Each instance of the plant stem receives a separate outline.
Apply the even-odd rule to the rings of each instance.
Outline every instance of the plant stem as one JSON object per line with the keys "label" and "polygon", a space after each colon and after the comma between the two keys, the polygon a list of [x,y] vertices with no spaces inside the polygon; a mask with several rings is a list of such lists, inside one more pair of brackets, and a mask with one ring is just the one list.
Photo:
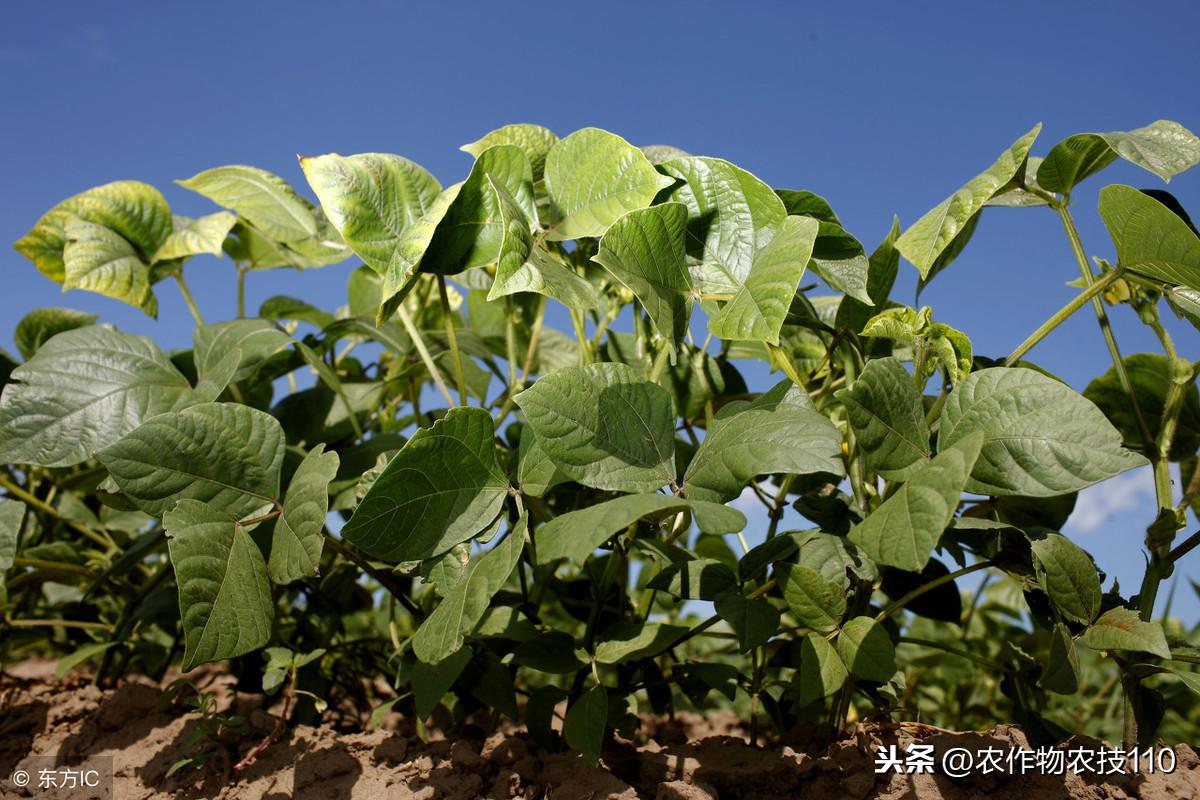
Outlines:
{"label": "plant stem", "polygon": [[876,622],[881,622],[897,613],[913,600],[945,584],[971,573],[994,566],[995,561],[988,559],[938,577],[912,590],[881,611],[875,618]]}
{"label": "plant stem", "polygon": [[240,319],[245,317],[245,287],[247,270],[243,269],[240,265],[237,265],[237,317]]}
{"label": "plant stem", "polygon": [[1200,529],[1192,534],[1185,540],[1170,551],[1166,558],[1167,563],[1173,564],[1189,552],[1200,544]]}
{"label": "plant stem", "polygon": [[70,620],[62,619],[12,619],[4,621],[4,626],[9,627],[27,628],[34,627],[58,627],[108,631],[112,628],[108,623]]}
{"label": "plant stem", "polygon": [[437,278],[443,321],[454,368],[456,383],[460,399],[460,405],[464,406],[468,405],[466,385],[460,351],[459,350],[444,276],[439,274]]}
{"label": "plant stem", "polygon": [[176,271],[174,275],[182,296],[191,314],[197,325],[204,326],[205,322],[187,285],[184,279],[181,271]]}
{"label": "plant stem", "polygon": [[447,386],[427,347],[423,337],[413,322],[406,308],[402,302],[397,308],[396,313],[417,350],[422,362],[439,390],[445,399],[449,407],[454,407],[454,402]]}
{"label": "plant stem", "polygon": [[114,543],[106,537],[80,524],[61,516],[58,510],[12,482],[5,475],[0,475],[0,488],[4,489],[12,496],[24,502],[35,510],[53,517],[72,529],[90,539],[97,544],[105,548],[106,552],[111,552],[115,547]]}
{"label": "plant stem", "polygon": [[1053,315],[1011,352],[1004,362],[1009,366],[1013,365],[1031,349],[1072,315],[1103,292],[1124,274],[1124,268],[1117,268],[1107,272]]}
{"label": "plant stem", "polygon": [[75,574],[95,579],[96,574],[85,567],[75,564],[37,559],[18,557],[12,560],[12,566],[19,568],[28,568],[39,569],[66,574]]}
{"label": "plant stem", "polygon": [[977,655],[966,650],[934,640],[905,636],[899,636],[896,643],[910,644],[939,650],[969,660],[997,673],[1002,673],[1006,671],[1004,666],[998,663]]}
{"label": "plant stem", "polygon": [[408,596],[394,581],[392,576],[384,571],[376,568],[360,555],[331,534],[327,529],[323,529],[322,534],[327,545],[334,551],[356,565],[361,570],[374,579],[395,598],[419,621],[423,621],[425,615]]}

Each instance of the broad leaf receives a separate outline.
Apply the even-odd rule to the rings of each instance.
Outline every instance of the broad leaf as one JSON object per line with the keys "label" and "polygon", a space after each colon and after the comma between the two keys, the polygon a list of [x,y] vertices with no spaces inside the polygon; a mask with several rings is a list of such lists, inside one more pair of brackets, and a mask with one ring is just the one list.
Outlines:
{"label": "broad leaf", "polygon": [[194,219],[179,215],[173,215],[173,230],[154,254],[152,260],[156,262],[186,258],[199,254],[222,255],[224,242],[238,220],[233,214],[222,211]]}
{"label": "broad leaf", "polygon": [[1018,367],[985,369],[972,373],[949,394],[940,416],[938,443],[942,450],[976,433],[983,433],[983,449],[965,489],[971,493],[1047,497],[1070,493],[1145,463],[1145,459],[1121,447],[1121,435],[1092,403],[1065,385],[1034,370]]}
{"label": "broad leaf", "polygon": [[1101,588],[1096,566],[1086,553],[1064,536],[1056,533],[1046,533],[1043,537],[1032,539],[1032,550],[1039,583],[1052,602],[1055,609],[1071,620],[1085,624],[1091,623],[1099,612],[1101,600]]}
{"label": "broad leaf", "polygon": [[841,437],[826,417],[813,410],[807,396],[788,381],[783,381],[769,392],[750,402],[736,402],[725,405],[714,420],[714,424],[692,460],[684,477],[684,490],[689,498],[726,502],[735,498],[755,475],[774,472],[799,474],[828,473],[840,475],[843,470],[840,454]]}
{"label": "broad leaf", "polygon": [[838,223],[820,220],[819,229],[812,251],[812,270],[832,288],[865,304],[872,303],[868,290],[869,261],[861,243]]}
{"label": "broad leaf", "polygon": [[756,647],[764,645],[778,632],[781,615],[779,609],[765,599],[759,598],[750,599],[743,596],[738,590],[734,589],[717,596],[714,601],[714,607],[718,616],[730,625],[738,639],[740,652],[745,653]]}
{"label": "broad leaf", "polygon": [[639,494],[619,497],[584,508],[559,515],[538,528],[536,535],[538,563],[545,564],[564,557],[580,563],[612,536],[642,518],[659,519],[685,511],[693,513],[697,525],[703,532],[720,535],[737,532],[746,526],[745,516],[738,510],[715,503],[689,500],[661,494]]}
{"label": "broad leaf", "polygon": [[568,746],[580,752],[588,762],[594,766],[598,764],[608,719],[608,704],[607,691],[603,685],[597,685],[582,694],[568,709],[564,718],[563,735]]}
{"label": "broad leaf", "polygon": [[45,343],[27,363],[14,370],[0,402],[0,459],[7,463],[29,463],[47,467],[70,466],[88,459],[97,451],[112,444],[147,419],[174,409],[187,400],[192,388],[164,354],[147,338],[130,336],[104,327],[87,327],[61,333]]}
{"label": "broad leaf", "polygon": [[473,656],[473,651],[468,647],[464,647],[434,664],[426,664],[418,660],[413,663],[410,680],[413,690],[416,711],[420,719],[427,719],[460,676]]}
{"label": "broad leaf", "polygon": [[233,657],[257,650],[269,642],[274,616],[274,607],[263,556],[249,535],[233,517],[211,504],[185,498],[163,516],[170,557],[176,576],[185,643],[182,670],[187,671],[199,664]]}
{"label": "broad leaf", "polygon": [[65,224],[66,244],[63,251],[64,273],[62,284],[64,289],[84,289],[118,300],[140,309],[152,317],[157,316],[157,302],[151,288],[152,281],[150,267],[138,254],[134,245],[115,231],[102,225],[73,219]]}
{"label": "broad leaf", "polygon": [[474,536],[495,519],[507,494],[508,482],[496,459],[493,424],[490,414],[479,408],[454,408],[431,427],[418,430],[385,469],[367,493],[342,531],[342,536],[375,558],[391,562],[415,561],[435,556]]}
{"label": "broad leaf", "polygon": [[272,416],[247,406],[233,403],[205,403],[153,417],[96,455],[119,487],[143,512],[160,517],[183,499],[198,500],[223,513],[239,519],[275,501],[279,494],[280,473],[285,445],[282,428]]}
{"label": "broad leaf", "polygon": [[1128,269],[1166,282],[1200,290],[1200,237],[1182,218],[1161,202],[1136,189],[1121,185],[1110,185],[1100,191],[1099,211],[1116,247],[1119,264]]}
{"label": "broad leaf", "polygon": [[847,296],[839,303],[835,319],[835,327],[848,327],[855,332],[860,332],[865,324],[877,311],[885,306],[898,273],[899,252],[895,247],[895,241],[900,234],[899,219],[894,217],[892,226],[884,240],[869,257],[868,262],[866,285],[866,292],[873,305],[869,305],[853,297]]}
{"label": "broad leaf", "polygon": [[595,661],[602,664],[618,664],[656,656],[672,645],[689,630],[687,627],[647,621],[638,622],[622,622],[608,628],[602,633],[600,642],[595,646]]}
{"label": "broad leaf", "polygon": [[433,610],[413,636],[412,641],[413,651],[418,659],[428,664],[436,664],[462,647],[465,635],[473,630],[489,607],[493,597],[502,587],[516,566],[524,546],[527,528],[527,518],[522,516],[505,540],[490,550],[472,559],[464,576]]}
{"label": "broad leaf", "polygon": [[[715,335],[728,340],[757,340],[778,344],[780,331],[798,285],[813,252],[813,246],[820,223],[810,218],[790,216],[784,219],[769,242],[756,252],[749,273],[732,298],[710,317],[709,328]],[[864,256],[862,266],[865,277],[866,260]]]}
{"label": "broad leaf", "polygon": [[664,567],[662,571],[647,583],[647,588],[661,590],[681,599],[692,599],[711,600],[717,595],[737,585],[737,576],[725,563],[708,558],[697,559],[674,562]]}
{"label": "broad leaf", "polygon": [[955,446],[944,447],[932,460],[920,464],[901,488],[849,533],[849,539],[859,546],[877,563],[909,571],[919,571],[925,566],[943,532],[953,518],[964,486],[979,455],[983,437],[976,435],[956,440]]}
{"label": "broad leaf", "polygon": [[571,479],[559,470],[537,441],[536,433],[530,426],[523,426],[519,445],[518,484],[523,495],[541,497],[552,487]]}
{"label": "broad leaf", "polygon": [[834,210],[825,198],[810,191],[776,189],[775,192],[782,201],[789,215],[807,216],[824,222],[828,222],[840,226],[841,222]]}
{"label": "broad leaf", "polygon": [[323,445],[318,445],[308,452],[294,473],[283,500],[281,514],[275,522],[272,533],[270,555],[267,566],[269,576],[276,584],[284,584],[317,574],[323,545],[323,530],[328,512],[328,488],[338,470],[339,458],[335,452],[324,453]]}
{"label": "broad leaf", "polygon": [[574,673],[584,665],[577,655],[575,639],[569,634],[561,631],[550,630],[519,644],[513,655],[514,662],[548,674],[565,674]]}
{"label": "broad leaf", "polygon": [[7,600],[6,583],[6,573],[11,568],[20,540],[21,526],[25,517],[26,507],[24,503],[10,499],[0,500],[0,613],[6,613]]}
{"label": "broad leaf", "polygon": [[507,190],[489,175],[486,180],[498,204],[497,215],[502,233],[502,238],[495,256],[496,276],[487,298],[491,301],[517,292],[530,290],[530,284],[542,275],[528,266],[533,247],[533,240],[528,219]]}
{"label": "broad leaf", "polygon": [[540,445],[563,473],[585,486],[623,492],[648,492],[675,481],[674,444],[674,412],[671,397],[663,388],[644,379],[631,367],[614,363],[603,363],[553,371],[513,398],[537,434]]}
{"label": "broad leaf", "polygon": [[[502,284],[499,263],[497,269],[497,278],[489,294],[489,300],[493,293],[534,292],[557,300],[569,308],[584,311],[597,307],[601,300],[599,292],[585,279],[580,276],[541,246],[532,246],[526,262],[515,269],[506,270]],[[547,350],[539,342],[539,355]],[[546,333],[548,329],[543,329],[542,334]]]}
{"label": "broad leaf", "polygon": [[[1123,365],[1152,438],[1151,442],[1143,442],[1141,432],[1127,395],[1121,386],[1115,368],[1110,368],[1104,375],[1088,384],[1083,395],[1098,407],[1121,433],[1126,447],[1138,449],[1154,447],[1160,432],[1167,394],[1173,380],[1172,364],[1161,354],[1141,353],[1125,357]],[[1200,396],[1194,383],[1190,382],[1185,387],[1170,455],[1174,461],[1194,454],[1200,441]]]}
{"label": "broad leaf", "polygon": [[848,672],[839,655],[828,641],[819,635],[810,633],[801,640],[800,653],[800,665],[794,677],[790,691],[799,705],[806,705],[836,692],[845,683]]}
{"label": "broad leaf", "polygon": [[868,361],[863,371],[851,386],[837,394],[837,399],[842,402],[862,453],[868,465],[889,480],[906,480],[929,456],[930,433],[921,396],[913,382],[913,378],[897,359],[891,357]]}
{"label": "broad leaf", "polygon": [[1147,126],[1126,132],[1084,133],[1071,136],[1055,145],[1046,156],[1037,171],[1037,183],[1046,190],[1067,194],[1080,182],[1104,168],[1119,156],[1155,174],[1166,181],[1200,162],[1200,139],[1178,123],[1167,120],[1158,120]]}
{"label": "broad leaf", "polygon": [[498,145],[514,145],[524,151],[532,169],[533,181],[538,182],[543,179],[545,164],[548,154],[559,138],[551,131],[539,125],[527,124],[511,124],[492,131],[474,142],[461,146],[460,149],[478,158],[488,148]]}
{"label": "broad leaf", "polygon": [[1141,620],[1136,611],[1122,607],[1116,607],[1104,613],[1085,631],[1082,640],[1085,645],[1094,650],[1109,650],[1145,652],[1167,659],[1172,657],[1161,624]]}
{"label": "broad leaf", "polygon": [[938,258],[951,244],[955,238],[983,208],[987,201],[1007,187],[1023,168],[1028,153],[1041,128],[1040,123],[1002,153],[991,166],[923,216],[897,239],[896,247],[902,255],[917,267],[923,280],[929,277]]}
{"label": "broad leaf", "polygon": [[318,221],[310,204],[296,193],[293,188],[277,175],[255,167],[239,165],[229,165],[206,170],[189,179],[176,181],[182,186],[206,197],[221,206],[234,211],[270,240],[286,243],[294,243],[317,237],[319,233]]}
{"label": "broad leaf", "polygon": [[1039,683],[1048,690],[1059,694],[1072,695],[1078,691],[1079,683],[1079,668],[1077,651],[1074,640],[1065,624],[1059,622],[1052,631],[1048,659]]}
{"label": "broad leaf", "polygon": [[238,367],[233,377],[234,383],[250,377],[273,355],[289,346],[292,342],[291,338],[270,321],[262,319],[239,319],[227,322],[197,327],[193,332],[193,355],[198,374],[202,379],[212,373],[219,363],[235,350],[240,352]]}
{"label": "broad leaf", "polygon": [[836,646],[839,657],[850,673],[865,680],[880,682],[888,682],[896,671],[895,647],[884,626],[870,617],[860,616],[847,621],[837,639]]}
{"label": "broad leaf", "polygon": [[599,252],[592,258],[637,297],[656,329],[669,345],[673,361],[687,331],[691,308],[692,285],[685,262],[684,238],[687,215],[687,208],[679,203],[667,203],[632,211],[618,219],[605,233],[601,240]]}
{"label": "broad leaf", "polygon": [[815,569],[801,565],[791,565],[787,570],[782,588],[784,598],[790,610],[801,625],[818,633],[827,634],[837,629],[846,611],[846,598],[840,584],[828,581]]}
{"label": "broad leaf", "polygon": [[71,309],[53,307],[33,310],[21,319],[14,330],[13,339],[22,357],[26,360],[31,359],[45,342],[59,333],[89,326],[95,322],[99,315]]}

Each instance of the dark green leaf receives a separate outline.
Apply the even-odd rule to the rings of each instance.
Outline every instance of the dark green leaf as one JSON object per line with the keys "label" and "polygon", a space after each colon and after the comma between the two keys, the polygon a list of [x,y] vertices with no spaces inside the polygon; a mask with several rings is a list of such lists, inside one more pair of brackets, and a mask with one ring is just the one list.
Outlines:
{"label": "dark green leaf", "polygon": [[738,590],[730,590],[716,597],[714,603],[717,614],[730,625],[738,639],[741,653],[745,653],[756,647],[766,644],[779,629],[780,611],[768,601],[760,598],[752,599],[746,598]]}
{"label": "dark green leaf", "polygon": [[59,333],[92,325],[96,320],[98,315],[66,308],[41,308],[31,312],[21,319],[14,330],[13,339],[22,357],[26,360],[31,359],[45,342]]}
{"label": "dark green leaf", "polygon": [[845,667],[854,675],[865,680],[880,682],[888,682],[896,671],[894,645],[883,625],[866,616],[859,616],[847,621],[842,628],[836,644],[838,654]]}
{"label": "dark green leaf", "polygon": [[328,488],[338,469],[339,461],[337,453],[324,453],[323,445],[317,444],[305,457],[292,477],[283,501],[281,514],[273,528],[270,555],[267,566],[270,578],[277,584],[284,584],[317,574],[323,545],[322,533],[328,512]]}
{"label": "dark green leaf", "polygon": [[604,686],[595,686],[579,697],[568,709],[564,720],[563,735],[568,746],[582,753],[587,761],[593,765],[598,764],[607,724],[608,708],[607,692]]}

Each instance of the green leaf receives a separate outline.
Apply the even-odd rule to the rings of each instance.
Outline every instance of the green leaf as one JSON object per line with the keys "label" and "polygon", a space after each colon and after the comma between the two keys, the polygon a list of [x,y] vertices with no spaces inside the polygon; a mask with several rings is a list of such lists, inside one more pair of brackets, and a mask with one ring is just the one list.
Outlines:
{"label": "green leaf", "polygon": [[301,158],[300,163],[327,216],[344,240],[366,264],[381,273],[387,270],[405,233],[432,205],[441,188],[434,177],[421,166],[400,156],[380,153],[367,153],[345,157],[335,154]]}
{"label": "green leaf", "polygon": [[334,316],[314,306],[306,301],[284,295],[275,295],[264,301],[260,306],[258,314],[260,318],[279,320],[284,319],[307,323],[319,329],[331,324],[334,320]]}
{"label": "green leaf", "polygon": [[1029,151],[1041,128],[1039,123],[1002,153],[993,164],[944,201],[923,216],[897,239],[895,245],[902,255],[917,267],[923,279],[928,279],[938,258],[951,244],[955,238],[983,208],[987,201],[1005,189],[1021,171]]}
{"label": "green leaf", "polygon": [[572,674],[585,665],[576,654],[575,638],[565,632],[552,630],[540,633],[535,637],[519,644],[514,652],[513,662],[549,674]]}
{"label": "green leaf", "polygon": [[816,700],[831,695],[843,686],[848,676],[847,668],[832,645],[820,635],[809,633],[801,640],[800,651],[800,666],[794,677],[791,692],[799,705],[806,705]]}
{"label": "green leaf", "polygon": [[738,590],[730,590],[714,598],[714,607],[718,616],[730,625],[738,639],[741,653],[747,653],[752,649],[766,644],[779,628],[781,611],[768,601],[760,598],[751,599],[744,597]]}
{"label": "green leaf", "polygon": [[862,245],[855,237],[843,229],[838,222],[819,221],[819,229],[812,251],[812,270],[832,288],[865,304],[872,303],[868,290],[869,262]]}
{"label": "green leaf", "polygon": [[549,230],[547,238],[553,241],[601,236],[611,224],[628,211],[649,206],[659,191],[671,184],[671,180],[657,172],[641,151],[617,135],[595,128],[584,128],[555,143],[547,156],[545,167],[545,184],[558,222]]}
{"label": "green leaf", "polygon": [[607,725],[608,701],[606,689],[601,685],[597,685],[582,694],[568,709],[564,718],[563,735],[568,746],[580,752],[588,762],[594,766],[598,764]]}
{"label": "green leaf", "polygon": [[843,664],[852,674],[861,679],[883,683],[889,681],[896,671],[895,648],[884,626],[870,617],[860,616],[847,621],[837,639],[837,652]]}
{"label": "green leaf", "polygon": [[238,382],[248,379],[273,355],[289,346],[292,342],[291,338],[270,321],[262,319],[240,319],[197,327],[193,332],[193,355],[198,375],[202,378],[209,376],[223,359],[236,349],[240,352],[237,369],[232,380]]}
{"label": "green leaf", "polygon": [[318,236],[320,231],[317,218],[310,204],[296,193],[293,188],[277,175],[258,168],[240,165],[229,165],[206,170],[188,179],[177,181],[179,185],[196,192],[223,207],[234,211],[270,240],[286,243],[295,243]]}
{"label": "green leaf", "polygon": [[551,149],[559,140],[553,132],[542,126],[530,124],[511,124],[492,131],[474,142],[461,146],[460,150],[468,153],[477,158],[488,149],[497,145],[515,145],[523,151],[530,163],[534,183],[543,180],[546,159]]}
{"label": "green leaf", "polygon": [[1181,319],[1186,319],[1195,328],[1200,329],[1200,291],[1180,286],[1163,287],[1164,296],[1172,310]]}
{"label": "green leaf", "polygon": [[1041,686],[1050,691],[1065,695],[1075,695],[1079,687],[1079,672],[1078,657],[1074,640],[1065,624],[1057,623],[1052,631],[1048,658],[1040,680]]}
{"label": "green leaf", "polygon": [[784,598],[793,614],[801,625],[819,633],[826,634],[837,629],[846,611],[846,598],[840,584],[826,580],[816,569],[802,565],[791,565],[787,570],[782,589]]}
{"label": "green leaf", "polygon": [[71,220],[91,223],[106,228],[130,244],[136,256],[144,260],[150,259],[173,229],[170,208],[159,191],[153,187],[136,181],[118,181],[90,189],[61,202],[45,214],[27,235],[14,244],[15,249],[33,261],[41,272],[56,282],[63,283],[65,278],[64,251],[68,239],[66,228]]}
{"label": "green leaf", "polygon": [[691,511],[699,528],[704,532],[719,535],[740,531],[746,524],[745,516],[738,510],[715,503],[691,500],[660,494],[640,494],[619,497],[584,508],[561,514],[537,529],[537,555],[539,564],[546,564],[563,557],[580,563],[613,535],[640,519],[648,517],[657,519],[683,511]]}
{"label": "green leaf", "polygon": [[737,585],[737,577],[731,569],[723,563],[708,557],[670,563],[656,576],[647,583],[647,588],[664,591],[677,598],[711,600],[717,595]]}
{"label": "green leaf", "polygon": [[813,410],[807,396],[788,381],[783,381],[769,392],[750,402],[727,403],[716,416],[712,427],[689,465],[684,477],[684,491],[689,498],[726,502],[738,496],[744,487],[755,475],[776,472],[796,474],[828,473],[838,475],[842,473],[841,436],[826,417]]}
{"label": "green leaf", "polygon": [[473,656],[473,651],[468,647],[463,647],[434,664],[426,664],[418,660],[412,666],[410,680],[412,686],[417,714],[420,719],[427,719],[461,675]]}
{"label": "green leaf", "polygon": [[5,612],[7,604],[6,573],[12,566],[20,540],[21,526],[25,516],[26,507],[24,503],[9,499],[0,500],[0,613]]}
{"label": "green leaf", "polygon": [[696,291],[706,294],[735,296],[748,279],[757,253],[773,238],[788,215],[783,203],[770,187],[753,175],[723,160],[703,157],[686,157],[661,164],[662,171],[684,182],[672,191],[669,199],[684,203],[689,212],[686,245],[688,261]]}
{"label": "green leaf", "polygon": [[[584,311],[597,307],[602,300],[595,287],[564,264],[555,256],[536,244],[531,250],[525,263],[505,274],[502,289],[505,294],[516,292],[534,292],[557,300],[569,308]],[[496,287],[501,285],[499,266],[496,281],[493,285],[492,292],[497,291]],[[544,357],[546,350],[539,341],[539,357]],[[550,330],[543,329],[540,335],[545,336]]]}
{"label": "green leaf", "polygon": [[784,204],[787,214],[811,217],[820,221],[828,222],[840,226],[841,222],[829,203],[825,198],[810,191],[804,191],[778,189],[774,191]]}
{"label": "green leaf", "polygon": [[1082,640],[1085,645],[1094,650],[1103,651],[1111,650],[1145,652],[1167,659],[1172,657],[1161,624],[1154,622],[1142,621],[1136,612],[1128,608],[1116,607],[1104,613],[1084,632]]}
{"label": "green leaf", "polygon": [[503,234],[495,260],[496,266],[496,276],[487,298],[489,302],[520,291],[530,291],[531,284],[544,274],[528,266],[533,248],[533,241],[529,221],[510,194],[488,174],[487,181],[498,203],[498,217]]}
{"label": "green leaf", "polygon": [[911,376],[897,358],[890,357],[869,361],[859,376],[850,387],[837,393],[836,397],[845,406],[847,416],[868,466],[890,480],[905,480],[929,458],[930,429],[926,421],[924,405]]}
{"label": "green leaf", "polygon": [[839,304],[835,318],[835,328],[848,327],[855,332],[861,332],[867,322],[877,310],[885,306],[898,273],[899,252],[895,247],[895,242],[900,234],[899,219],[894,216],[892,226],[884,240],[869,257],[868,262],[866,284],[866,292],[873,305],[869,305],[852,296],[844,297]]}
{"label": "green leaf", "polygon": [[953,518],[964,486],[978,457],[983,439],[981,434],[957,439],[954,446],[944,447],[940,453],[914,470],[905,484],[849,533],[850,540],[857,544],[877,563],[915,572],[924,568],[943,532]]}
{"label": "green leaf", "polygon": [[1031,543],[1038,581],[1058,611],[1069,619],[1085,624],[1091,623],[1099,612],[1101,600],[1101,588],[1096,566],[1086,553],[1063,535],[1048,532],[1040,538],[1033,539]]}
{"label": "green leaf", "polygon": [[845,590],[849,590],[851,586],[850,574],[857,580],[871,584],[879,580],[879,573],[874,563],[853,543],[845,537],[820,531],[806,531],[789,535],[795,539],[799,552],[797,563],[816,569],[826,580],[835,582]]}
{"label": "green leaf", "polygon": [[[798,284],[813,252],[813,245],[821,223],[806,217],[787,217],[779,225],[776,234],[755,254],[749,273],[732,298],[710,317],[709,328],[713,334],[727,340],[759,340],[778,345],[780,331]],[[863,258],[864,275],[867,261]]]}
{"label": "green leaf", "polygon": [[1109,185],[1100,190],[1099,210],[1116,248],[1120,266],[1159,280],[1200,290],[1200,238],[1181,217],[1161,202],[1138,190],[1124,185]]}
{"label": "green leaf", "polygon": [[1047,155],[1037,171],[1037,182],[1046,190],[1067,194],[1079,183],[1121,157],[1155,174],[1166,181],[1200,162],[1200,139],[1178,123],[1167,120],[1158,120],[1147,126],[1126,132],[1084,133],[1071,136],[1055,145]]}
{"label": "green leaf", "polygon": [[432,426],[418,430],[390,462],[362,500],[341,534],[350,542],[375,558],[395,563],[425,559],[441,553],[474,536],[497,517],[508,489],[508,482],[496,459],[492,418],[483,408],[454,408]]}
{"label": "green leaf", "polygon": [[[224,244],[224,250],[241,268],[253,271],[289,267],[300,269],[309,269],[343,261],[351,255],[352,250],[340,240],[339,234],[322,214],[317,221],[318,233],[310,238],[287,242],[270,239],[245,222],[239,221],[234,227]],[[318,214],[317,210],[301,199],[310,214]]]}
{"label": "green leaf", "polygon": [[[1145,443],[1130,404],[1114,367],[1110,368],[1103,376],[1092,381],[1084,391],[1084,396],[1097,405],[1109,420],[1121,433],[1125,447],[1137,449],[1154,447],[1160,432],[1167,394],[1174,378],[1172,367],[1167,358],[1158,354],[1142,353],[1125,357],[1122,362],[1152,439]],[[1172,460],[1178,460],[1194,454],[1200,441],[1200,399],[1195,384],[1189,381],[1184,391],[1170,454]]]}
{"label": "green leaf", "polygon": [[152,257],[152,261],[157,262],[186,258],[201,254],[209,254],[220,257],[223,253],[223,246],[227,237],[237,222],[237,217],[227,212],[221,211],[195,219],[179,215],[173,215],[173,229]]}
{"label": "green leaf", "polygon": [[536,432],[527,425],[522,428],[519,450],[518,485],[522,494],[535,497],[541,497],[552,487],[570,480],[567,476],[560,471],[537,441]]}
{"label": "green leaf", "polygon": [[191,499],[183,499],[164,515],[163,522],[167,533],[169,554],[176,576],[185,643],[182,670],[187,671],[202,663],[229,658],[259,649],[269,641],[274,617],[274,606],[263,556],[247,532],[232,516],[211,504]]}
{"label": "green leaf", "polygon": [[73,668],[95,656],[101,654],[118,643],[114,641],[108,642],[96,642],[84,645],[60,659],[55,669],[55,678],[62,681]]}
{"label": "green leaf", "polygon": [[629,212],[614,222],[601,239],[599,252],[592,258],[638,298],[659,334],[668,342],[673,364],[688,327],[692,301],[692,287],[685,261],[684,238],[687,215],[687,208],[679,203],[666,203]]}
{"label": "green leaf", "polygon": [[689,153],[679,148],[669,145],[652,145],[643,146],[640,148],[650,162],[655,165],[661,164],[671,160],[690,156]]}
{"label": "green leaf", "polygon": [[30,360],[45,342],[59,333],[92,325],[99,315],[66,308],[51,307],[47,308],[35,309],[22,318],[14,330],[13,339],[23,359]]}
{"label": "green leaf", "polygon": [[5,387],[0,409],[0,459],[7,463],[35,464],[48,467],[69,466],[85,461],[97,451],[114,443],[145,420],[176,408],[188,399],[192,388],[170,361],[148,338],[130,336],[104,327],[87,327],[61,333],[45,343],[33,358],[12,372],[12,382]]}
{"label": "green leaf", "polygon": [[323,445],[318,444],[306,454],[293,476],[283,500],[281,515],[276,521],[272,533],[270,555],[267,566],[269,576],[276,584],[284,584],[317,574],[323,545],[322,533],[328,513],[328,487],[338,470],[339,458],[336,452],[325,453]]}
{"label": "green leaf", "polygon": [[984,435],[982,451],[965,489],[971,493],[1047,497],[1073,492],[1145,463],[1144,458],[1121,448],[1121,435],[1095,406],[1071,388],[1030,368],[989,368],[972,373],[949,394],[941,413],[938,440],[941,450],[978,432]]}
{"label": "green leaf", "polygon": [[143,512],[161,517],[183,499],[198,500],[219,511],[239,519],[263,508],[277,499],[285,444],[283,430],[273,416],[244,405],[229,403],[205,403],[153,417],[96,455],[119,487]]}
{"label": "green leaf", "polygon": [[527,517],[522,516],[504,541],[471,561],[466,573],[420,626],[412,638],[413,651],[418,659],[428,664],[436,664],[462,647],[465,634],[474,629],[490,606],[492,598],[503,586],[515,568],[523,550],[528,525]]}
{"label": "green leaf", "polygon": [[657,384],[645,380],[632,367],[614,363],[603,363],[557,370],[538,379],[533,386],[513,397],[537,435],[540,445],[563,473],[589,487],[632,493],[654,491],[675,481],[674,444],[674,411],[670,394]]}
{"label": "green leaf", "polygon": [[152,292],[150,267],[138,254],[134,245],[109,227],[71,218],[65,225],[66,244],[63,251],[64,273],[62,284],[64,289],[84,289],[118,300],[141,310],[153,318],[157,315],[157,302]]}
{"label": "green leaf", "polygon": [[688,631],[687,627],[642,620],[638,622],[621,622],[606,629],[601,636],[602,641],[595,646],[595,660],[601,664],[619,664],[656,656],[672,645]]}

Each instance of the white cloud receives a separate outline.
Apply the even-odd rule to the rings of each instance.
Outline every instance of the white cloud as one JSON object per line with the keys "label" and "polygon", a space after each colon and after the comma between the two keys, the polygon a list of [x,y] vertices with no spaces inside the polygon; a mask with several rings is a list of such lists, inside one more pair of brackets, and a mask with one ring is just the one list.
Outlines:
{"label": "white cloud", "polygon": [[1142,467],[1127,472],[1102,483],[1088,487],[1080,492],[1074,511],[1064,528],[1068,532],[1084,534],[1096,531],[1122,512],[1145,511],[1143,515],[1152,518],[1155,505],[1155,495],[1153,473],[1150,467]]}

